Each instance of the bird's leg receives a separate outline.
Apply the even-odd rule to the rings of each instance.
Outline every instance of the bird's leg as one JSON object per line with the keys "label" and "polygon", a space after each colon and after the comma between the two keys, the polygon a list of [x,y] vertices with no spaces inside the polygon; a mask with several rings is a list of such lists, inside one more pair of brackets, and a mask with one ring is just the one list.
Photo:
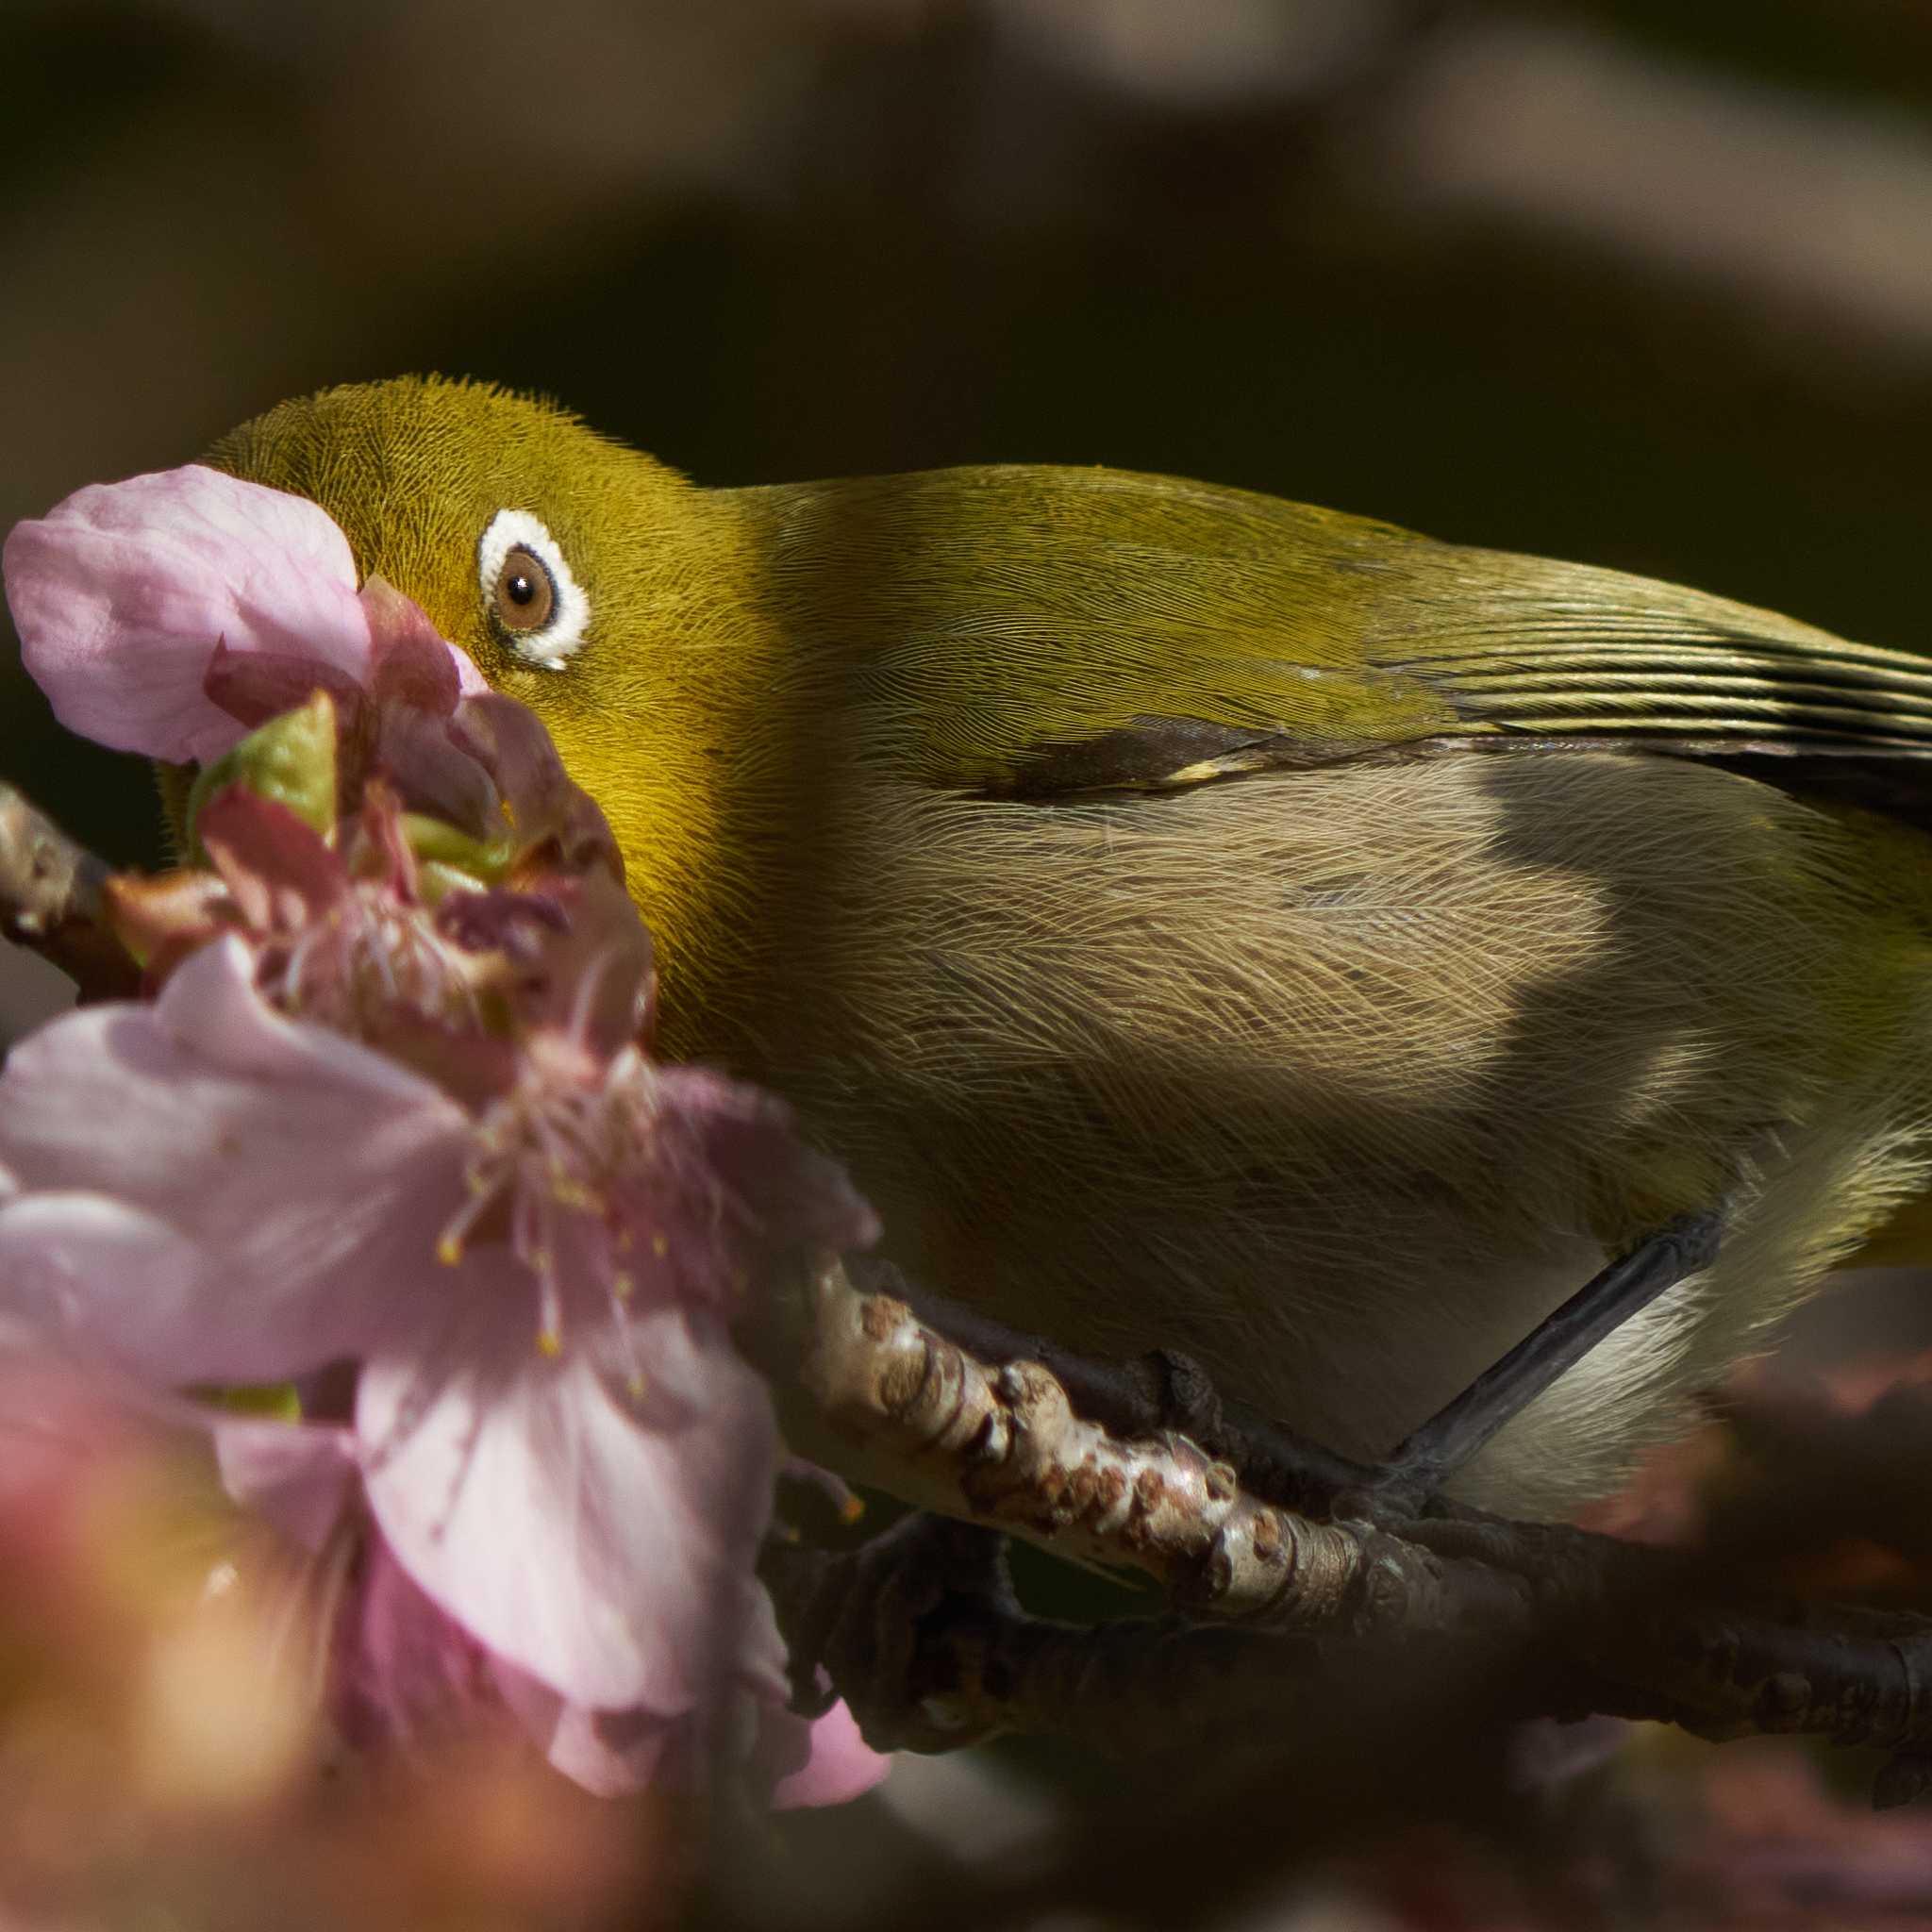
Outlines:
{"label": "bird's leg", "polygon": [[1400,1442],[1366,1488],[1377,1504],[1399,1498],[1420,1504],[1474,1457],[1500,1429],[1618,1328],[1667,1291],[1712,1263],[1724,1224],[1722,1210],[1677,1218],[1641,1241],[1631,1251],[1607,1266],[1446,1406]]}

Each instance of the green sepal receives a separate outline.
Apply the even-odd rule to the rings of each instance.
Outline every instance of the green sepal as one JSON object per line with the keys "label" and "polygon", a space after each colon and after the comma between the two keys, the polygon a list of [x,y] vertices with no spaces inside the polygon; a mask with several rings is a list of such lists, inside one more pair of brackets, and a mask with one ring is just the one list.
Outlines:
{"label": "green sepal", "polygon": [[273,1421],[299,1422],[304,1417],[299,1394],[293,1383],[221,1386],[202,1385],[191,1390],[195,1398],[235,1415]]}
{"label": "green sepal", "polygon": [[208,799],[235,782],[291,810],[321,836],[329,839],[337,824],[337,724],[334,703],[325,691],[317,690],[304,705],[270,720],[200,772],[189,791],[186,817],[192,854],[197,863],[207,863],[196,831],[200,810]]}
{"label": "green sepal", "polygon": [[433,901],[451,889],[474,890],[478,884],[488,886],[499,883],[508,871],[517,848],[509,837],[484,843],[441,820],[406,811],[399,819],[403,837],[421,866],[425,895]]}

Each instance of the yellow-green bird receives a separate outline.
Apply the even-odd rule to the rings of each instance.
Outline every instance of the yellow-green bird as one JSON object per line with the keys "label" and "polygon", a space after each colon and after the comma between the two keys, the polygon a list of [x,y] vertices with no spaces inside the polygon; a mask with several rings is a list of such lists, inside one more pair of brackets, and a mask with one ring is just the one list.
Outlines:
{"label": "yellow-green bird", "polygon": [[1730,1205],[1716,1262],[1632,1319],[1512,1422],[1457,1480],[1460,1494],[1517,1511],[1559,1511],[1601,1491],[1772,1321],[1926,1187],[1932,1154],[1932,665],[1699,592],[1600,569],[1440,543],[1376,522],[1201,483],[1093,468],[988,467],[754,489],[705,489],[547,403],[463,382],[405,378],[289,402],[223,439],[210,462],[319,502],[345,529],[360,565],[411,594],[500,688],[535,708],[612,823],[659,951],[664,1043],[777,1087],[859,1177],[910,1274],[1086,1350],[1183,1349],[1222,1384],[1341,1452],[1378,1457],[1629,1245],[1675,1215]]}

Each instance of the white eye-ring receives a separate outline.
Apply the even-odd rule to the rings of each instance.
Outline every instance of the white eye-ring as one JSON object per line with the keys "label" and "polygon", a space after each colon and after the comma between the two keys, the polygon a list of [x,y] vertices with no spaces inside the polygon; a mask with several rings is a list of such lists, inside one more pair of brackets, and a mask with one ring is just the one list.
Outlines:
{"label": "white eye-ring", "polygon": [[496,512],[478,542],[478,577],[485,608],[494,628],[514,653],[532,664],[559,671],[581,645],[590,614],[589,600],[542,522],[527,510],[505,508]]}

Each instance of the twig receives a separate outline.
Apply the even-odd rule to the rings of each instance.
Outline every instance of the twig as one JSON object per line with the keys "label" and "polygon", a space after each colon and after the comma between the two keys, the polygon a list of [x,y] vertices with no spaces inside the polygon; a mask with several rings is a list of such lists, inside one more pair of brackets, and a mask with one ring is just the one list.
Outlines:
{"label": "twig", "polygon": [[1285,1625],[1331,1623],[1361,1588],[1362,1544],[1347,1532],[1258,1500],[1241,1487],[1235,1472],[1173,1431],[1128,1439],[1077,1414],[1060,1379],[1040,1362],[988,1363],[947,1339],[893,1295],[861,1292],[834,1262],[813,1274],[800,1299],[805,1323],[792,1371],[818,1424],[832,1433],[840,1467],[924,1507],[1026,1535],[1067,1557],[1141,1570],[1190,1607]]}
{"label": "twig", "polygon": [[105,865],[28,802],[16,788],[0,782],[0,932],[46,958],[76,980],[83,1000],[129,995],[139,988],[139,970],[106,921],[102,891],[108,873]]}
{"label": "twig", "polygon": [[1358,1498],[1366,1514],[1378,1515],[1382,1500],[1370,1495],[1381,1472],[1330,1451],[1241,1403],[1224,1397],[1199,1364],[1178,1351],[1159,1350],[1133,1360],[1120,1361],[1083,1356],[1044,1336],[1014,1330],[972,1308],[945,1301],[908,1280],[893,1264],[865,1256],[847,1260],[853,1282],[869,1292],[889,1294],[906,1303],[927,1324],[984,1362],[997,1365],[1040,1363],[1062,1385],[1074,1408],[1118,1437],[1130,1439],[1171,1432],[1184,1435],[1215,1460],[1230,1467],[1242,1487],[1257,1497],[1306,1514],[1328,1515],[1339,1497]]}
{"label": "twig", "polygon": [[1421,1654],[1460,1681],[1488,1684],[1507,1714],[1575,1717],[1591,1711],[1670,1720],[1708,1737],[1798,1731],[1897,1748],[1881,1790],[1893,1800],[1920,1788],[1932,1740],[1932,1619],[1847,1609],[1737,1604],[1695,1559],[1555,1525],[1512,1523],[1445,1504],[1384,1525],[1346,1513],[1364,1494],[1341,1490],[1327,1522],[1259,1498],[1191,1440],[1170,1429],[1125,1437],[1079,1411],[1064,1378],[1040,1362],[983,1360],[895,1296],[860,1291],[836,1264],[817,1271],[791,1304],[791,1329],[767,1341],[803,1398],[787,1419],[799,1445],[924,1508],[1024,1537],[1076,1560],[1139,1570],[1164,1585],[1182,1618],[1077,1629],[1025,1617],[991,1564],[985,1534],[897,1527],[857,1553],[774,1552],[774,1588],[802,1669],[824,1664],[878,1743],[944,1749],[1003,1728],[1058,1728],[1116,1741],[1172,1733],[1175,1711],[1232,1710],[1253,1722],[1306,1697],[1344,1648],[1354,1670],[1406,1671]]}
{"label": "twig", "polygon": [[[823,1666],[874,1743],[931,1753],[957,1749],[1006,1731],[1055,1735],[1117,1752],[1223,1749],[1284,1724],[1312,1725],[1322,1707],[1346,1706],[1356,1672],[1371,1659],[1386,1689],[1389,1655],[1378,1646],[1170,1617],[1131,1617],[1086,1627],[1030,1615],[1020,1605],[1006,1573],[1001,1537],[984,1528],[915,1512],[852,1553],[838,1554],[775,1542],[763,1565],[797,1669]],[[1411,1648],[1402,1662],[1420,1696],[1424,1652],[1452,1665],[1435,1680],[1455,1696],[1480,1686],[1488,1718],[1531,1714],[1554,1702],[1591,1708],[1579,1685],[1566,1694],[1509,1640],[1507,1619],[1497,1632],[1467,1630],[1454,1649],[1436,1640]],[[1514,1689],[1501,1703],[1492,1694],[1507,1680]]]}

